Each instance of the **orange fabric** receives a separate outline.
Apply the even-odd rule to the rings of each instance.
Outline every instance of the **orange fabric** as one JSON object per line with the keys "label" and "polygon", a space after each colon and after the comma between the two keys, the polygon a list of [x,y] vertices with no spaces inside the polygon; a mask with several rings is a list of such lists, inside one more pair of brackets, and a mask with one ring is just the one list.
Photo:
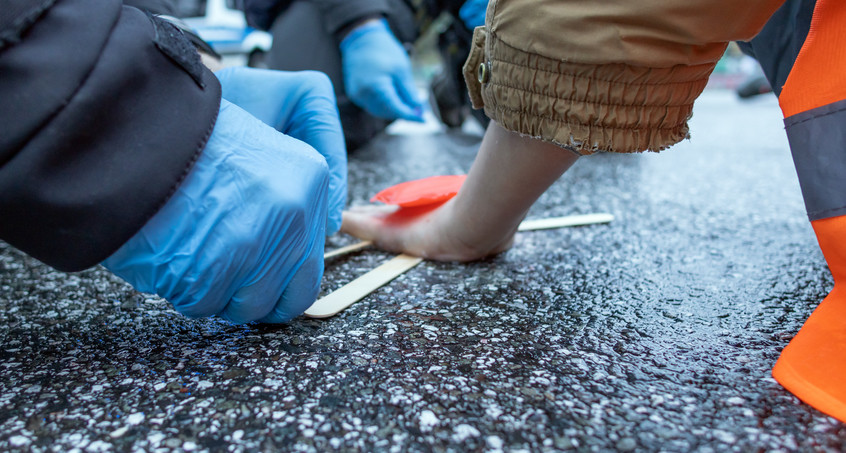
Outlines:
{"label": "orange fabric", "polygon": [[455,196],[466,178],[466,175],[450,175],[446,176],[437,176],[410,181],[395,185],[381,191],[371,198],[370,202],[377,201],[392,205],[397,205],[405,208],[430,205],[444,202]]}
{"label": "orange fabric", "polygon": [[[833,290],[814,311],[797,334],[783,351],[772,372],[774,378],[789,391],[811,406],[846,423],[846,215],[813,221],[812,225],[835,282]],[[785,118],[846,99],[846,3],[842,0],[817,0],[809,33],[784,86],[779,101]]]}
{"label": "orange fabric", "polygon": [[846,215],[812,222],[821,248],[834,278],[835,284],[834,288],[807,320],[800,331],[783,351],[772,372],[774,378],[789,391],[813,407],[846,423]]}
{"label": "orange fabric", "polygon": [[846,99],[846,44],[846,3],[842,0],[817,0],[808,36],[786,81],[779,99],[784,118],[835,102]]}

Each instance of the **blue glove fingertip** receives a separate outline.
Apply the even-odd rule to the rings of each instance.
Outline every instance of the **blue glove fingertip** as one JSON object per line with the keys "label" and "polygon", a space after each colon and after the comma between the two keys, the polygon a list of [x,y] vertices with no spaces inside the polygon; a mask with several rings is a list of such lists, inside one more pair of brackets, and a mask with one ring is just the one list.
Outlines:
{"label": "blue glove fingertip", "polygon": [[461,7],[459,10],[459,16],[464,23],[467,29],[472,30],[477,27],[485,25],[485,19],[488,0],[467,0]]}
{"label": "blue glove fingertip", "polygon": [[417,116],[414,121],[422,122],[420,123],[425,122],[425,120],[423,116],[425,110],[423,106],[418,106],[414,108],[414,111]]}

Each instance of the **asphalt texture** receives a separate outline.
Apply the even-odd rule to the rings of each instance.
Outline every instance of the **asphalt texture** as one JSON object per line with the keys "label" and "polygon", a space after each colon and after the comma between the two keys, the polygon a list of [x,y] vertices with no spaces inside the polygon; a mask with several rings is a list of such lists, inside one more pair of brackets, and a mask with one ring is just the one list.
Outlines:
{"label": "asphalt texture", "polygon": [[[529,218],[603,212],[617,216],[612,224],[520,233],[512,250],[485,261],[469,264],[425,262],[340,314],[327,320],[297,319],[283,326],[231,325],[219,319],[192,320],[180,316],[161,298],[136,292],[101,268],[70,275],[56,271],[0,244],[0,449],[38,451],[531,451],[846,451],[845,426],[802,403],[774,382],[769,372],[778,355],[833,284],[805,214],[776,101],[770,96],[742,103],[729,91],[707,91],[696,105],[690,140],[660,154],[599,155],[581,159],[531,210]],[[382,136],[350,157],[350,202],[361,204],[380,188],[409,179],[468,171],[480,138],[469,132],[403,133]],[[327,262],[323,292],[333,290],[389,258],[390,254],[368,250]],[[327,249],[353,242],[338,236],[330,239]]]}

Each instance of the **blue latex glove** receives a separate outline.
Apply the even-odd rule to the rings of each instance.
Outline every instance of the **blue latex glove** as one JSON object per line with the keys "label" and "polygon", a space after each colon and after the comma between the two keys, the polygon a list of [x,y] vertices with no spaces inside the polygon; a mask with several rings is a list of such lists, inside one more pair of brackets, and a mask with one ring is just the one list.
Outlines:
{"label": "blue latex glove", "polygon": [[219,71],[215,74],[221,82],[223,98],[237,105],[260,120],[281,132],[303,141],[315,148],[328,162],[330,174],[327,234],[333,234],[340,229],[342,213],[346,203],[347,189],[347,155],[333,88],[326,74],[313,71],[287,72],[235,67]]}
{"label": "blue latex glove", "polygon": [[488,0],[466,0],[459,10],[459,16],[470,31],[477,27],[485,25],[485,16],[488,3]]}
{"label": "blue latex glove", "polygon": [[289,320],[309,307],[316,299],[323,270],[323,253],[330,177],[326,160],[308,144],[280,133],[228,101],[224,99],[211,137],[192,169],[167,203],[120,249],[103,262],[104,266],[133,285],[138,291],[155,293],[169,300],[178,311],[190,317],[220,316],[236,323],[256,321],[275,323]]}
{"label": "blue latex glove", "polygon": [[345,91],[352,101],[374,116],[387,119],[395,119],[399,118],[422,122],[423,105],[416,95],[410,60],[405,50],[390,30],[386,20],[380,20],[369,22],[354,29],[340,43]]}

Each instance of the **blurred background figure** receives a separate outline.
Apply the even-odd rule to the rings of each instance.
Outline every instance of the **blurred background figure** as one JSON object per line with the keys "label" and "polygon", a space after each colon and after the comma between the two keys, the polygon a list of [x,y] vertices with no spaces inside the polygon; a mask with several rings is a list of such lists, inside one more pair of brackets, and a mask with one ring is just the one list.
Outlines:
{"label": "blurred background figure", "polygon": [[[461,72],[461,68],[469,52],[472,27],[483,24],[487,0],[262,0],[243,0],[242,6],[249,26],[272,32],[274,44],[267,55],[266,64],[270,69],[293,70],[316,70],[326,73],[333,82],[348,148],[352,150],[366,143],[396,119],[423,121],[425,98],[418,92],[414,80],[409,52],[413,50],[413,44],[435,24],[440,24],[438,46],[444,61],[443,69],[433,80],[430,100],[435,114],[449,127],[459,127],[470,111],[469,100]],[[486,124],[483,114],[480,119]]]}

